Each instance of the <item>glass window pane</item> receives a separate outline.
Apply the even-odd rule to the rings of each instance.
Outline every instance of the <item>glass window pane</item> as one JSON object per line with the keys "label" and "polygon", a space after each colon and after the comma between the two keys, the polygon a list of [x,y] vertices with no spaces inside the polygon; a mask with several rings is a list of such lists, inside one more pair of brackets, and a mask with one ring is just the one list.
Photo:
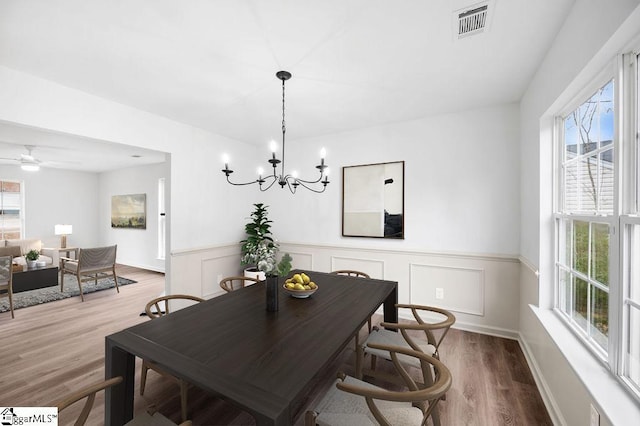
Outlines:
{"label": "glass window pane", "polygon": [[595,212],[612,213],[614,204],[613,191],[613,168],[614,84],[612,79],[564,119],[564,139],[565,143],[563,167],[564,177],[563,199],[565,212]]}
{"label": "glass window pane", "polygon": [[564,119],[564,132],[565,154],[565,161],[572,158],[576,156],[579,137],[578,136],[578,128],[576,124],[576,120],[574,116],[570,115]]}
{"label": "glass window pane", "polygon": [[591,278],[596,280],[601,283],[607,285],[609,284],[609,228],[608,224],[594,223],[592,224],[591,253]]}
{"label": "glass window pane", "polygon": [[[640,304],[640,225],[629,225],[628,229],[629,235],[629,252],[626,256],[629,266],[628,271],[629,275],[628,280],[630,286],[629,291],[629,298]],[[635,332],[640,335],[640,328]]]}
{"label": "glass window pane", "polygon": [[573,162],[567,163],[564,168],[564,197],[563,195],[564,203],[564,212],[568,212],[579,211],[580,204],[579,191],[578,168],[578,163],[574,161]]}
{"label": "glass window pane", "polygon": [[613,213],[614,201],[614,178],[613,155],[613,149],[608,149],[608,150],[601,152],[598,165],[598,207],[598,211],[609,214]]}
{"label": "glass window pane", "polygon": [[559,274],[559,285],[558,304],[558,308],[562,311],[569,315],[571,311],[571,278],[570,274],[565,269],[560,269]]}
{"label": "glass window pane", "polygon": [[561,218],[558,222],[558,234],[559,238],[558,245],[558,261],[562,266],[570,267],[571,263],[571,247],[572,240],[571,235],[571,222]]}
{"label": "glass window pane", "polygon": [[598,210],[598,155],[592,155],[587,157],[582,158],[578,165],[578,174],[579,196],[580,202],[579,211],[588,212],[594,212]]}
{"label": "glass window pane", "polygon": [[591,329],[591,335],[598,344],[605,350],[607,350],[608,342],[608,293],[594,286],[592,287],[591,300],[592,307],[591,314],[591,324],[594,328]]}
{"label": "glass window pane", "polygon": [[599,120],[599,133],[597,139],[600,143],[600,147],[611,145],[613,140],[614,118],[614,84],[613,80],[608,83],[600,90],[599,99],[598,122]]}
{"label": "glass window pane", "polygon": [[574,264],[572,265],[574,269],[588,276],[588,265],[589,243],[589,223],[582,221],[573,221],[573,260]]}
{"label": "glass window pane", "polygon": [[588,311],[587,307],[588,301],[588,283],[585,281],[576,277],[573,277],[573,308],[572,317],[579,327],[586,332],[587,330],[587,319]]}

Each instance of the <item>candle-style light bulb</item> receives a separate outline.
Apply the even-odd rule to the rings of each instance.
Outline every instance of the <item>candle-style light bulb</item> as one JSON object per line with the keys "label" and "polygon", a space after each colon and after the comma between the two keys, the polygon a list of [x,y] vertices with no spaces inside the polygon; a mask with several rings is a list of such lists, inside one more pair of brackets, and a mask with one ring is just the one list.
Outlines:
{"label": "candle-style light bulb", "polygon": [[273,140],[271,140],[270,143],[270,149],[272,153],[272,158],[275,159],[276,157],[277,145],[275,141]]}
{"label": "candle-style light bulb", "polygon": [[225,169],[228,169],[229,157],[227,154],[223,154],[222,156],[222,160],[225,165]]}
{"label": "candle-style light bulb", "polygon": [[297,171],[293,170],[291,174],[294,179],[297,179],[298,178],[298,174]]}
{"label": "candle-style light bulb", "polygon": [[321,160],[321,166],[324,165],[324,161],[326,156],[326,149],[323,147],[320,152]]}
{"label": "candle-style light bulb", "polygon": [[261,178],[264,171],[262,167],[258,167],[257,170],[257,172],[260,177]]}

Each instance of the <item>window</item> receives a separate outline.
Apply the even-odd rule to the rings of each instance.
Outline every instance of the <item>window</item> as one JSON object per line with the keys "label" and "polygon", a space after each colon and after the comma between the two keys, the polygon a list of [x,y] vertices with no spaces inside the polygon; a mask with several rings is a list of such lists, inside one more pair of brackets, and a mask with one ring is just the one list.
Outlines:
{"label": "window", "polygon": [[158,210],[159,214],[158,223],[158,252],[157,257],[161,260],[165,259],[166,239],[166,224],[165,201],[165,179],[161,177],[158,181]]}
{"label": "window", "polygon": [[614,147],[613,140],[614,106],[613,99],[614,81],[610,80],[570,113],[562,118],[562,131],[561,175],[559,192],[561,196],[560,208],[557,213],[558,245],[557,273],[559,286],[558,293],[558,307],[581,333],[605,355],[608,349],[609,324],[609,238],[614,210]]}
{"label": "window", "polygon": [[23,224],[22,203],[22,186],[20,182],[10,181],[0,181],[0,239],[21,239]]}
{"label": "window", "polygon": [[565,112],[556,122],[557,145],[555,191],[556,251],[556,309],[568,324],[587,344],[629,387],[640,399],[640,234],[639,197],[640,179],[639,110],[637,89],[640,84],[637,72],[638,54],[627,54],[618,63],[617,78],[600,79],[585,96]]}

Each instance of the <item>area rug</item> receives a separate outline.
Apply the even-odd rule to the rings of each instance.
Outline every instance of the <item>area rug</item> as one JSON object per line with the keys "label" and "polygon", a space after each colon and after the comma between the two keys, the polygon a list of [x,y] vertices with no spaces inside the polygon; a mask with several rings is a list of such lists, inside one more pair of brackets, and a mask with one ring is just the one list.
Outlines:
{"label": "area rug", "polygon": [[[65,281],[64,292],[61,292],[59,285],[33,290],[16,293],[13,294],[14,310],[17,309],[72,297],[79,296],[79,288],[75,276],[65,276]],[[98,280],[97,285],[92,281],[83,282],[83,293],[85,294],[112,288],[115,288],[113,278],[108,278],[103,278]],[[8,298],[4,297],[0,300],[0,312],[5,312],[9,311],[9,303]],[[136,283],[136,281],[118,276],[118,285],[121,286]]]}

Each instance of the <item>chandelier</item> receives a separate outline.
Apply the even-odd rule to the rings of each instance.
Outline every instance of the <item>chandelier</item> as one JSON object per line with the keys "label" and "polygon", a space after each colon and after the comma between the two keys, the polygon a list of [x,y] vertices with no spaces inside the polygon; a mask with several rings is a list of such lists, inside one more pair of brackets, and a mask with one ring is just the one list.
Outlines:
{"label": "chandelier", "polygon": [[[329,172],[328,167],[324,162],[326,152],[323,147],[320,156],[320,164],[314,167],[319,170],[319,177],[315,180],[305,180],[298,177],[295,171],[289,174],[285,174],[285,135],[286,131],[285,120],[285,81],[291,78],[291,73],[284,71],[280,71],[276,73],[276,77],[282,81],[282,161],[276,157],[277,146],[275,141],[271,141],[272,158],[268,160],[273,169],[272,173],[263,177],[264,169],[258,168],[258,178],[249,182],[239,183],[230,181],[230,175],[234,172],[228,167],[229,160],[227,156],[224,156],[225,167],[222,171],[225,175],[228,183],[238,186],[254,184],[258,184],[260,190],[264,192],[269,189],[277,182],[283,188],[287,187],[294,194],[299,186],[301,186],[311,191],[318,193],[323,193],[329,183],[328,176]],[[280,167],[280,174],[277,173],[278,164]]]}

